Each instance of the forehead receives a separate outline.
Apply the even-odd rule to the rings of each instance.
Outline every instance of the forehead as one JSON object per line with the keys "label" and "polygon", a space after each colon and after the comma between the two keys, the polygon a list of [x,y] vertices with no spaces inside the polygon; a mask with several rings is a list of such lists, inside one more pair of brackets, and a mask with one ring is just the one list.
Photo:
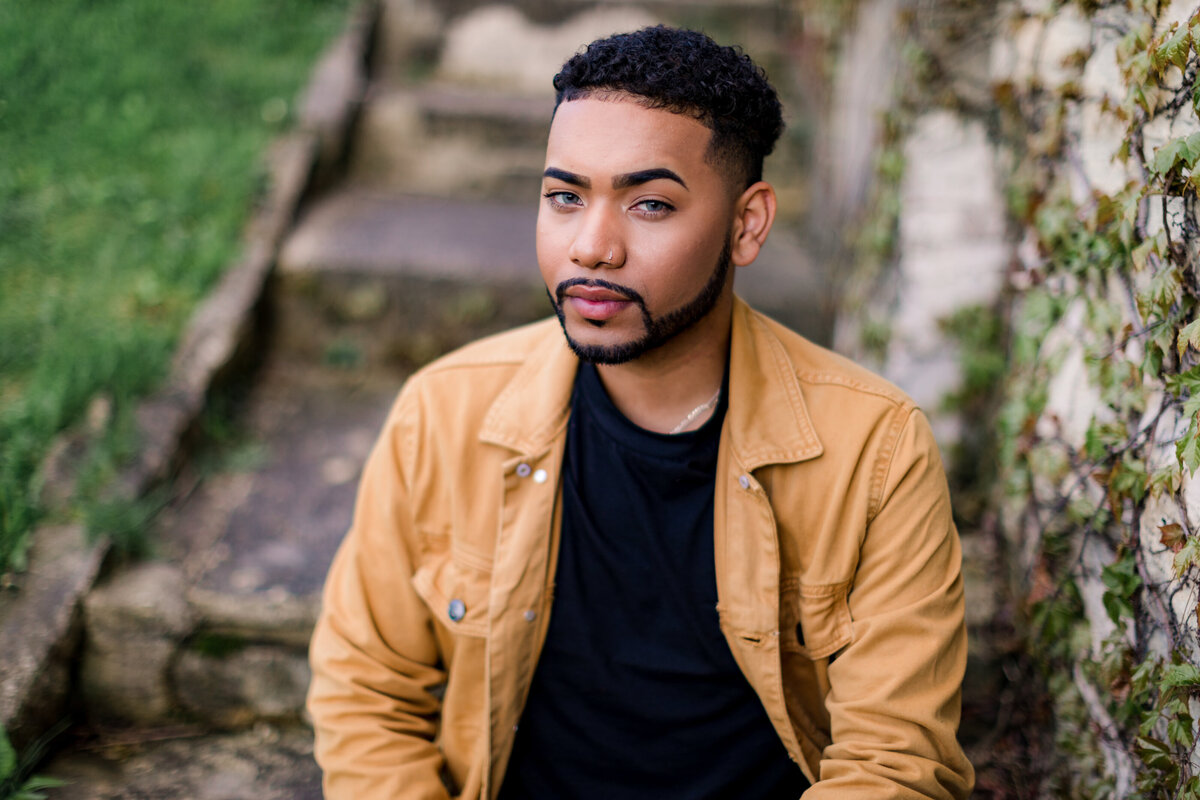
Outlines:
{"label": "forehead", "polygon": [[591,97],[564,102],[557,109],[548,137],[546,164],[593,178],[620,174],[655,167],[670,167],[690,182],[689,176],[699,179],[717,175],[705,159],[712,132],[700,122],[688,116],[661,109],[647,108],[630,99],[610,96],[603,98]]}

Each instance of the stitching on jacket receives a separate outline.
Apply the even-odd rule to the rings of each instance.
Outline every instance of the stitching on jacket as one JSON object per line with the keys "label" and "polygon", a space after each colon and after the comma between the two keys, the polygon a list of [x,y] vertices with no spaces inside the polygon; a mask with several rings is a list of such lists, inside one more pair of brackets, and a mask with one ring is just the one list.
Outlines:
{"label": "stitching on jacket", "polygon": [[899,413],[905,409],[903,405],[898,408],[872,472],[871,486],[869,495],[867,521],[868,525],[873,521],[881,506],[883,489],[889,475],[898,442],[901,434],[911,420],[916,410],[915,406],[909,405],[906,413]]}
{"label": "stitching on jacket", "polygon": [[834,373],[821,372],[817,373],[798,371],[796,376],[800,381],[814,384],[837,385],[856,390],[888,400],[894,405],[901,406],[905,404],[907,400],[904,396],[889,388]]}
{"label": "stitching on jacket", "polygon": [[493,559],[472,548],[461,541],[461,537],[453,537],[450,545],[451,558],[456,562],[464,566],[486,573],[491,573],[493,569]]}
{"label": "stitching on jacket", "polygon": [[[765,340],[770,350],[771,361],[775,371],[776,383],[784,388],[788,399],[788,404],[796,429],[803,432],[802,448],[809,448],[820,443],[813,436],[811,420],[806,419],[799,410],[805,408],[802,394],[795,382],[797,375],[794,371],[791,360],[783,343],[777,333],[771,329],[764,319],[752,310],[747,316],[749,324],[759,329],[758,333],[760,338]],[[795,452],[790,450],[782,454],[778,448],[758,448],[740,453],[742,462],[764,462],[773,463],[780,458],[790,458],[795,456]]]}

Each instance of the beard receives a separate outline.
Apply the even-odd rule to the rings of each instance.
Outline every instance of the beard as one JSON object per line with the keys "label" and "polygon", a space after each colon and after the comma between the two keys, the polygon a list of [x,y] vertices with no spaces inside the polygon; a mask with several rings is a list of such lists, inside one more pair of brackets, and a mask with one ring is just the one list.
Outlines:
{"label": "beard", "polygon": [[[659,347],[693,327],[711,312],[722,294],[731,264],[731,237],[727,236],[716,265],[707,282],[695,297],[681,306],[657,317],[651,315],[642,296],[633,289],[600,279],[574,278],[559,283],[553,295],[547,291],[570,348],[580,360],[599,365],[611,365],[627,363]],[[641,312],[644,331],[640,337],[624,343],[608,345],[587,345],[574,340],[567,330],[562,306],[567,288],[577,285],[597,286],[618,293],[635,303]],[[588,321],[595,326],[603,327],[605,321]]]}

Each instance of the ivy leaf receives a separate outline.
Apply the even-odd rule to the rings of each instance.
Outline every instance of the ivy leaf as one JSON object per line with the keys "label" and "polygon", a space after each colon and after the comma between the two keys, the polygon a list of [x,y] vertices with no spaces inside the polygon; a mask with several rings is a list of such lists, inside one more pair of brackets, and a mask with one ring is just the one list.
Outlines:
{"label": "ivy leaf", "polygon": [[1182,406],[1183,415],[1185,419],[1194,419],[1200,410],[1200,392],[1192,392]]}
{"label": "ivy leaf", "polygon": [[1163,690],[1183,687],[1200,687],[1200,667],[1187,663],[1169,665],[1164,671],[1162,679],[1162,686]]}
{"label": "ivy leaf", "polygon": [[1154,377],[1161,375],[1165,354],[1166,353],[1152,341],[1147,344],[1142,362],[1140,366],[1143,375]]}
{"label": "ivy leaf", "polygon": [[1177,746],[1183,747],[1190,750],[1194,742],[1194,737],[1192,731],[1192,718],[1187,715],[1183,715],[1172,719],[1168,722],[1167,732],[1169,740]]}
{"label": "ivy leaf", "polygon": [[1156,497],[1160,496],[1164,493],[1178,491],[1180,483],[1181,474],[1177,467],[1170,466],[1158,469],[1151,474],[1150,483],[1150,493]]}
{"label": "ivy leaf", "polygon": [[1192,40],[1191,30],[1185,26],[1180,26],[1173,35],[1154,49],[1151,58],[1154,68],[1161,73],[1169,65],[1174,65],[1182,70],[1186,65],[1190,51]]}
{"label": "ivy leaf", "polygon": [[1174,139],[1164,144],[1157,150],[1150,166],[1151,172],[1156,175],[1162,176],[1168,173],[1181,161],[1186,161],[1189,154],[1186,139]]}
{"label": "ivy leaf", "polygon": [[1186,538],[1182,526],[1177,523],[1171,523],[1158,526],[1161,533],[1161,543],[1165,546],[1171,549],[1174,553],[1178,553],[1183,548]]}
{"label": "ivy leaf", "polygon": [[1145,289],[1138,293],[1136,300],[1139,311],[1144,318],[1149,317],[1151,312],[1156,312],[1165,317],[1182,289],[1178,269],[1174,264],[1158,270],[1151,279]]}
{"label": "ivy leaf", "polygon": [[1123,617],[1132,619],[1135,615],[1135,611],[1130,601],[1111,594],[1105,594],[1102,598],[1103,605],[1110,619],[1114,624],[1119,626]]}
{"label": "ivy leaf", "polygon": [[1193,475],[1200,466],[1200,437],[1197,437],[1195,429],[1196,425],[1194,419],[1187,433],[1176,443],[1177,457],[1181,465],[1185,466]]}
{"label": "ivy leaf", "polygon": [[1157,769],[1170,769],[1174,764],[1174,753],[1165,743],[1148,736],[1143,736],[1137,738],[1137,747],[1139,755],[1147,766]]}
{"label": "ivy leaf", "polygon": [[1177,340],[1177,348],[1179,357],[1182,359],[1189,346],[1200,351],[1200,317],[1198,317],[1183,328],[1178,335]]}
{"label": "ivy leaf", "polygon": [[1183,547],[1174,555],[1173,564],[1175,578],[1180,579],[1190,568],[1200,565],[1200,537],[1189,537]]}
{"label": "ivy leaf", "polygon": [[[1131,259],[1136,270],[1140,272],[1145,270],[1149,263],[1149,258],[1151,254],[1157,254],[1160,252],[1158,248],[1159,243],[1157,237],[1152,237],[1144,240],[1137,245],[1131,252]],[[1198,90],[1198,96],[1200,96],[1200,90]]]}
{"label": "ivy leaf", "polygon": [[1108,588],[1126,597],[1130,597],[1141,585],[1141,578],[1137,575],[1136,563],[1132,553],[1127,551],[1115,562],[1103,568],[1101,579]]}
{"label": "ivy leaf", "polygon": [[[1085,452],[1091,461],[1098,462],[1105,460],[1108,455],[1108,448],[1119,444],[1127,440],[1127,432],[1125,426],[1109,422],[1101,422],[1094,417],[1085,434]],[[1092,476],[1096,478],[1103,484],[1107,484],[1109,472],[1097,473]]]}
{"label": "ivy leaf", "polygon": [[1189,169],[1195,166],[1200,159],[1200,131],[1188,135],[1184,140],[1184,154],[1185,162]]}
{"label": "ivy leaf", "polygon": [[1168,390],[1179,396],[1185,390],[1192,394],[1200,394],[1200,367],[1194,367],[1182,373],[1174,374],[1165,376],[1165,382]]}

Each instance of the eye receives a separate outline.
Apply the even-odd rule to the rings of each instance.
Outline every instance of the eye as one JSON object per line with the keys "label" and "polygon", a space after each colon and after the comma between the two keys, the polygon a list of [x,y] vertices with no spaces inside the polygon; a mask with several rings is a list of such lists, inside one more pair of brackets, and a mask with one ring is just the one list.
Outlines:
{"label": "eye", "polygon": [[652,218],[664,216],[675,210],[674,206],[662,200],[654,199],[648,199],[637,202],[633,207],[641,212],[643,216]]}
{"label": "eye", "polygon": [[564,208],[582,205],[581,198],[575,193],[563,190],[546,191],[543,195],[553,208]]}

